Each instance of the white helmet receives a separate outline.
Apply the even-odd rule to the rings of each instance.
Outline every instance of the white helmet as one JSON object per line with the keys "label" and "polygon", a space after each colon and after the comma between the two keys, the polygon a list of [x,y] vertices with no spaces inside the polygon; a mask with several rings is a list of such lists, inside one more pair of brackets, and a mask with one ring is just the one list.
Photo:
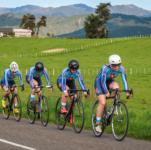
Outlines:
{"label": "white helmet", "polygon": [[13,62],[12,61],[10,65],[10,69],[12,72],[16,72],[20,69],[19,68],[18,64],[14,61]]}
{"label": "white helmet", "polygon": [[115,55],[110,55],[109,58],[109,63],[110,65],[115,64],[116,65],[121,64],[121,59],[119,55],[113,54]]}

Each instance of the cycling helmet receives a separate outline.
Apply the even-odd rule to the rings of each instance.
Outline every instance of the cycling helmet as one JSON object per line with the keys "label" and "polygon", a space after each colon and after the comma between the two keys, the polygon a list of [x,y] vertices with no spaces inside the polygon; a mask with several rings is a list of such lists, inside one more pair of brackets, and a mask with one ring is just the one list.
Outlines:
{"label": "cycling helmet", "polygon": [[12,61],[10,65],[10,69],[12,72],[16,72],[20,69],[19,68],[18,64],[14,61],[13,62]]}
{"label": "cycling helmet", "polygon": [[79,66],[79,62],[76,60],[70,60],[68,64],[69,69],[73,69],[78,70]]}
{"label": "cycling helmet", "polygon": [[42,72],[44,70],[44,66],[42,62],[37,62],[35,65],[35,70],[39,72]]}
{"label": "cycling helmet", "polygon": [[116,65],[121,64],[121,59],[119,55],[113,54],[115,55],[110,55],[109,58],[109,64],[112,65]]}

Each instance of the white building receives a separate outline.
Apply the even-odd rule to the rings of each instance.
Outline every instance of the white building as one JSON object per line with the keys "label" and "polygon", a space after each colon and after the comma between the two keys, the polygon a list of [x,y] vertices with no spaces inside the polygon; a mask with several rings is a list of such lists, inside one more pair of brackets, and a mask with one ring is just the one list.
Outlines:
{"label": "white building", "polygon": [[22,37],[31,37],[31,35],[32,31],[28,29],[20,29],[6,28],[0,28],[0,31],[1,35],[5,36],[9,36]]}

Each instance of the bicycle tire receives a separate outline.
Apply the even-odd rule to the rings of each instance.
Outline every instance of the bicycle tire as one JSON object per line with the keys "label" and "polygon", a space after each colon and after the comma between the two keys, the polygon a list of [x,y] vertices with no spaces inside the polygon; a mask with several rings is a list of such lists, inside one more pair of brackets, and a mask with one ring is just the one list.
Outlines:
{"label": "bicycle tire", "polygon": [[[119,103],[118,101],[116,105],[115,103],[114,115],[113,113],[112,122],[112,132],[114,137],[117,141],[121,141],[126,137],[128,130],[129,123],[128,110],[126,106],[123,102],[119,101]],[[124,116],[125,114],[125,118],[124,120]],[[122,131],[122,127],[123,125],[123,129]]]}
{"label": "bicycle tire", "polygon": [[[16,93],[13,97],[12,104],[13,114],[15,118],[15,120],[19,122],[21,118],[22,114],[22,107],[20,98]],[[14,101],[15,97],[17,101],[17,107],[15,105]],[[14,108],[15,108],[19,109],[18,110],[17,114],[14,110]]]}
{"label": "bicycle tire", "polygon": [[56,120],[57,128],[60,130],[64,130],[64,129],[66,125],[66,123],[65,114],[61,113],[61,98],[62,97],[58,98],[56,105],[56,109],[55,112],[56,116]]}
{"label": "bicycle tire", "polygon": [[36,117],[36,106],[34,107],[31,106],[30,97],[29,98],[27,102],[27,113],[29,121],[31,124],[34,124]]}
{"label": "bicycle tire", "polygon": [[97,132],[95,128],[96,128],[96,109],[98,105],[99,101],[97,99],[93,105],[92,109],[91,122],[93,132],[96,137],[98,137],[102,136],[103,132],[104,134],[105,124],[105,119],[104,121],[105,114],[103,115],[102,120],[102,125],[101,123],[102,127],[101,125],[102,129],[102,132]]}
{"label": "bicycle tire", "polygon": [[9,95],[6,99],[6,107],[2,109],[3,115],[6,120],[9,119],[10,113],[10,98]]}
{"label": "bicycle tire", "polygon": [[82,101],[78,99],[76,99],[76,102],[75,100],[72,114],[73,117],[72,118],[73,125],[73,128],[76,133],[81,133],[82,130],[84,126],[84,107]]}
{"label": "bicycle tire", "polygon": [[41,122],[44,127],[46,127],[49,121],[49,113],[50,115],[49,111],[50,113],[49,108],[48,101],[47,97],[43,95],[41,100],[40,103],[40,107],[41,111],[40,112],[40,116]]}

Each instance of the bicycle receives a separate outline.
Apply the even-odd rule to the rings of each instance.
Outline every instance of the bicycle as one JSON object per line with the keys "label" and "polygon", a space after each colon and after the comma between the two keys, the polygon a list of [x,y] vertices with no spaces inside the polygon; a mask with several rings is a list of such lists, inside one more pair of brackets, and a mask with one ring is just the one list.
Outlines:
{"label": "bicycle", "polygon": [[56,118],[57,126],[59,130],[63,130],[65,127],[67,122],[71,122],[69,123],[71,124],[73,128],[76,133],[80,133],[82,130],[84,126],[84,108],[83,104],[81,100],[82,96],[82,93],[80,92],[87,92],[89,95],[89,90],[68,90],[69,96],[69,97],[71,100],[69,104],[68,102],[66,106],[68,111],[67,113],[61,113],[61,97],[58,98],[56,105]]}
{"label": "bicycle", "polygon": [[[6,97],[6,106],[7,107],[3,108],[2,113],[3,111],[3,115],[6,120],[9,119],[10,114],[12,111],[15,118],[15,120],[19,122],[21,118],[22,114],[22,110],[21,101],[19,96],[16,92],[15,94],[14,91],[16,87],[21,87],[19,86],[13,85],[8,87],[11,93],[11,98],[8,94]],[[19,110],[16,112],[15,109]]]}
{"label": "bicycle", "polygon": [[[49,106],[48,101],[46,96],[42,94],[39,98],[38,96],[38,99],[35,99],[34,103],[35,102],[33,106],[33,102],[32,104],[30,100],[30,95],[27,103],[27,113],[29,120],[30,123],[33,124],[35,123],[36,117],[37,115],[37,118],[41,120],[42,125],[46,127],[49,121]],[[34,86],[35,92],[35,93],[39,93],[44,87],[43,85],[35,87]],[[49,88],[53,88],[51,87],[53,86],[49,87]],[[38,90],[39,89],[41,90]]]}
{"label": "bicycle", "polygon": [[102,128],[102,132],[98,132],[95,130],[96,124],[96,109],[98,105],[99,101],[97,99],[92,108],[92,117],[91,115],[92,126],[93,132],[96,137],[100,137],[103,133],[104,131],[107,126],[112,125],[112,133],[114,137],[117,141],[121,141],[126,137],[128,130],[129,123],[128,110],[126,105],[121,101],[120,97],[120,93],[123,92],[129,92],[132,97],[133,93],[133,90],[122,90],[117,89],[109,91],[111,92],[115,92],[114,95],[114,96],[107,97],[107,99],[112,99],[112,105],[110,107],[108,106],[105,107],[102,118],[102,125],[101,123]]}

